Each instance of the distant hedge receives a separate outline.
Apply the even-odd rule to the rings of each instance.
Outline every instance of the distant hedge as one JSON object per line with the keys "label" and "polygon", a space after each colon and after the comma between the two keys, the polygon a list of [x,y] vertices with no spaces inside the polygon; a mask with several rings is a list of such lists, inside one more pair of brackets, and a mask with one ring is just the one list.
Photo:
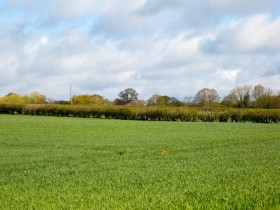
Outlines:
{"label": "distant hedge", "polygon": [[240,109],[206,108],[185,108],[163,107],[137,107],[115,106],[93,106],[59,105],[52,105],[48,104],[44,105],[22,105],[0,104],[0,114],[17,114],[34,115],[80,117],[105,118],[112,119],[135,120],[169,121],[200,122],[243,122],[266,123],[280,123],[280,110],[262,109]]}

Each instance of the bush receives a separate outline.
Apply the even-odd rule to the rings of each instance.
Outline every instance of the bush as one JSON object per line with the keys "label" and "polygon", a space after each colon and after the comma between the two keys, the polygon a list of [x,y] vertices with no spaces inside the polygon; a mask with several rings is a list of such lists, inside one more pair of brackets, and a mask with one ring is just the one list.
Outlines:
{"label": "bush", "polygon": [[0,114],[18,114],[35,115],[58,116],[65,116],[103,118],[113,119],[132,120],[174,121],[197,122],[195,121],[208,122],[243,122],[266,123],[280,123],[280,110],[250,109],[236,109],[214,108],[197,108],[175,107],[140,107],[118,106],[109,105],[101,106],[89,106],[67,105],[44,104],[42,105],[30,104],[26,105],[0,104]]}
{"label": "bush", "polygon": [[206,122],[213,122],[218,121],[219,117],[218,119],[218,114],[217,112],[209,111],[204,111],[202,112],[198,112],[198,113],[197,117],[199,121]]}
{"label": "bush", "polygon": [[23,114],[24,105],[22,104],[1,104],[0,107],[0,114]]}

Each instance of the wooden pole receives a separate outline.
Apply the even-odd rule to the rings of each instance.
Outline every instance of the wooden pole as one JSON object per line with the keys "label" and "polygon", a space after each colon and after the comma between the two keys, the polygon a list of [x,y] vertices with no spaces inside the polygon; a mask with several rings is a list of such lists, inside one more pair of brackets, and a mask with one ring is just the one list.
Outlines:
{"label": "wooden pole", "polygon": [[70,103],[72,106],[72,85],[70,85]]}

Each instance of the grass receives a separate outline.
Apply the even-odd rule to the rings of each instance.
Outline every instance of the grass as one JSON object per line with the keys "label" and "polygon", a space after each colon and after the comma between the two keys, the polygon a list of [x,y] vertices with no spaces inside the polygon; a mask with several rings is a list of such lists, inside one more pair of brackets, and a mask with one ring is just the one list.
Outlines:
{"label": "grass", "polygon": [[108,120],[96,119],[11,115],[0,115],[0,209],[280,209],[280,124],[226,123],[198,123],[135,121]]}

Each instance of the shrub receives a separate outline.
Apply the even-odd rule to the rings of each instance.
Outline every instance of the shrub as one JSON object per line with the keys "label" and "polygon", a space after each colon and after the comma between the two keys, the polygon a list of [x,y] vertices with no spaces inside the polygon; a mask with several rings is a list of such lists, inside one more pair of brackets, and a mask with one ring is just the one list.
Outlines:
{"label": "shrub", "polygon": [[18,114],[35,115],[58,116],[64,116],[85,117],[121,119],[126,120],[142,120],[175,121],[196,122],[194,121],[213,122],[217,121],[222,122],[248,122],[246,121],[257,123],[280,123],[280,110],[250,109],[236,109],[214,108],[197,108],[175,107],[140,107],[118,106],[109,105],[101,106],[60,105],[52,104],[42,104],[44,105],[30,104],[26,105],[20,104],[15,105],[13,104],[0,104],[0,114]]}
{"label": "shrub", "polygon": [[21,114],[23,113],[24,105],[22,104],[1,104],[0,107],[0,114]]}
{"label": "shrub", "polygon": [[218,121],[218,116],[217,112],[209,111],[201,111],[203,112],[198,112],[198,113],[197,117],[199,121],[206,122],[213,122]]}

